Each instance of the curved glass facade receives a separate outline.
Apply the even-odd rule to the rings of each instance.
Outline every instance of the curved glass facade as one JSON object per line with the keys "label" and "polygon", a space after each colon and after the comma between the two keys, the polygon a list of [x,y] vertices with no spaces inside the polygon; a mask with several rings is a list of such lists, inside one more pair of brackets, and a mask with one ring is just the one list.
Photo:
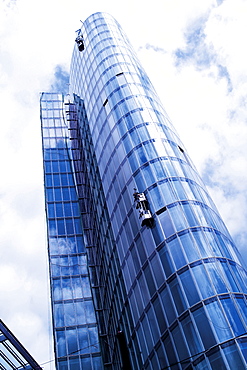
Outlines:
{"label": "curved glass facade", "polygon": [[[72,101],[65,109],[75,115],[72,126],[70,117],[67,121],[71,152],[70,160],[72,164],[90,270],[90,281],[92,288],[104,364],[106,368],[119,369],[247,369],[247,275],[241,264],[241,259],[228,231],[158,98],[154,89],[119,24],[107,13],[95,13],[82,24],[83,48],[81,52],[75,44],[71,63],[70,94]],[[145,204],[151,215],[150,223],[142,223],[140,210],[134,206],[134,192],[145,197]]]}

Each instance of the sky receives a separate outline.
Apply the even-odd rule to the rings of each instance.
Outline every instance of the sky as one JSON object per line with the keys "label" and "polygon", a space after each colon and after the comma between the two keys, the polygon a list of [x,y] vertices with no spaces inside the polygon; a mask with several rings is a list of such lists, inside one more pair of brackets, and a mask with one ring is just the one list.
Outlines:
{"label": "sky", "polygon": [[247,191],[247,55],[246,48],[247,20],[247,0],[154,0],[150,1],[128,0],[121,2],[110,0],[92,0],[88,2],[80,0],[0,0],[0,107],[1,111],[0,150],[0,317],[13,332],[45,370],[54,369],[49,292],[46,232],[43,187],[43,176],[39,103],[40,92],[56,90],[66,82],[77,29],[90,14],[100,11],[108,12],[119,21],[137,52],[140,60],[156,89],[167,112],[205,183],[244,259],[247,263]]}

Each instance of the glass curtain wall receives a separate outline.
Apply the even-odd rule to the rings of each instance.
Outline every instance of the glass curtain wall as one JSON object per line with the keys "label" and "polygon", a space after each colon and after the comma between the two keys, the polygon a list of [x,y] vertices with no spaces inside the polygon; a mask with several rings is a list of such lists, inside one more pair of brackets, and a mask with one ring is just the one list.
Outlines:
{"label": "glass curtain wall", "polygon": [[56,369],[61,370],[82,370],[87,369],[102,370],[102,363],[99,345],[99,338],[95,310],[92,298],[92,294],[88,268],[88,263],[82,227],[81,213],[74,178],[73,164],[71,160],[71,142],[64,107],[64,103],[62,94],[43,93],[41,97],[41,113],[43,144],[44,172],[45,192],[47,222],[48,244],[52,308],[56,363]]}
{"label": "glass curtain wall", "polygon": [[[93,147],[106,202],[104,206],[109,214],[114,241],[104,258],[95,268],[104,283],[104,292],[109,310],[105,313],[107,326],[106,335],[117,341],[116,327],[124,336],[133,369],[219,369],[246,369],[246,327],[247,323],[246,286],[246,273],[242,266],[239,254],[218,212],[158,98],[154,89],[119,24],[109,14],[97,13],[88,18],[83,24],[81,30],[84,40],[84,50],[80,52],[75,44],[71,65],[70,94],[75,94],[84,100]],[[141,224],[138,210],[134,207],[133,191],[144,193],[153,221],[152,228]],[[121,365],[114,363],[114,350],[112,356],[113,368],[120,369]],[[104,246],[99,240],[98,244],[104,252]],[[119,302],[113,301],[116,296]]]}

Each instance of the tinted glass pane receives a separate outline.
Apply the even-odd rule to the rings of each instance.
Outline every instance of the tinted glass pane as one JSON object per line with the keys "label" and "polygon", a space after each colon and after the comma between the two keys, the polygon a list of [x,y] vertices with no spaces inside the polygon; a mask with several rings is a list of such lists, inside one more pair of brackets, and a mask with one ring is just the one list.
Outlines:
{"label": "tinted glass pane", "polygon": [[199,332],[203,343],[205,348],[209,348],[215,344],[216,344],[216,341],[210,325],[203,307],[200,308],[193,312],[193,316],[194,318]]}

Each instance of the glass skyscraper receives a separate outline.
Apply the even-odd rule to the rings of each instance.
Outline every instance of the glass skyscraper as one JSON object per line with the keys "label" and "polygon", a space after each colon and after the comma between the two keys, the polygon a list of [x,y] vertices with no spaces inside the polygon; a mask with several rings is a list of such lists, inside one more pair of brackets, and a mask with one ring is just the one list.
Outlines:
{"label": "glass skyscraper", "polygon": [[61,370],[106,369],[153,369],[247,369],[247,277],[238,252],[228,231],[168,117],[150,81],[119,24],[109,14],[97,13],[90,16],[78,31],[71,64],[69,95],[54,93],[43,93],[41,99],[41,112],[43,139],[44,169],[53,320],[57,369]]}

